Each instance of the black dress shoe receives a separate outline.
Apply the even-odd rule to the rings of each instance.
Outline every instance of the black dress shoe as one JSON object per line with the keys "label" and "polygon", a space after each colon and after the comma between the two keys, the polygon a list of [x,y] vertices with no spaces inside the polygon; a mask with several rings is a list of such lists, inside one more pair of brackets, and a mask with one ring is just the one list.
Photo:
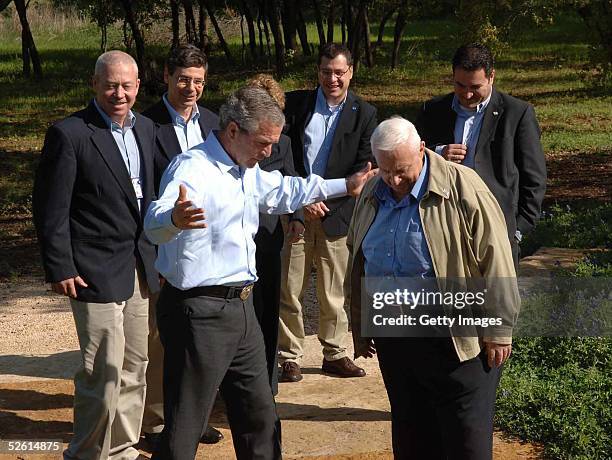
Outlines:
{"label": "black dress shoe", "polygon": [[282,364],[281,368],[281,372],[279,378],[279,382],[298,382],[302,380],[302,376],[300,366],[295,362],[287,361]]}
{"label": "black dress shoe", "polygon": [[355,365],[351,359],[347,357],[344,357],[337,360],[329,361],[325,359],[323,360],[322,369],[325,373],[338,377],[348,378],[355,377],[362,377],[366,375],[365,370]]}
{"label": "black dress shoe", "polygon": [[208,425],[201,438],[200,437],[200,442],[206,444],[216,444],[224,438],[223,434],[218,430],[212,426]]}
{"label": "black dress shoe", "polygon": [[144,433],[144,437],[150,451],[153,452],[156,450],[160,440],[161,433]]}

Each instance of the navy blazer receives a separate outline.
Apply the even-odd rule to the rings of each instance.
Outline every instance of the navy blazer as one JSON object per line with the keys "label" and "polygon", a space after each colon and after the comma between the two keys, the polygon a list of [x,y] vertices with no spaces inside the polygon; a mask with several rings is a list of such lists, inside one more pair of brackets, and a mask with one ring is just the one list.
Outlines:
{"label": "navy blazer", "polygon": [[[344,178],[362,169],[368,161],[374,162],[371,150],[370,137],[377,124],[376,109],[349,90],[345,104],[338,120],[324,177],[325,179]],[[316,90],[300,90],[287,93],[286,98],[286,127],[285,131],[291,139],[293,150],[295,168],[302,177],[306,177],[306,169],[304,161],[304,135],[305,129],[312,117],[315,107],[317,94]],[[331,237],[346,236],[356,200],[349,196],[331,199],[325,202],[330,211],[322,220],[322,226],[327,236]]]}
{"label": "navy blazer", "polygon": [[[282,248],[284,239],[284,235],[279,215],[260,213],[258,233],[254,236],[258,252],[266,252],[279,253]],[[273,145],[271,155],[263,160],[259,162],[259,167],[263,170],[268,172],[278,170],[285,176],[296,176],[298,175],[294,168],[293,157],[290,138],[282,133],[278,143]],[[299,220],[303,223],[303,210],[299,209],[291,215],[291,220]]]}
{"label": "navy blazer", "polygon": [[[154,121],[157,127],[156,134],[155,169],[154,173],[155,181],[155,191],[159,194],[159,186],[163,173],[172,159],[182,152],[174,127],[172,119],[162,98],[158,102],[144,111],[143,115]],[[199,105],[198,106],[200,116],[198,120],[200,126],[203,139],[206,139],[211,130],[219,128],[219,118],[217,114]]]}
{"label": "navy blazer", "polygon": [[154,268],[155,248],[147,239],[143,231],[143,217],[150,202],[154,199],[153,174],[153,161],[155,126],[150,120],[137,114],[133,129],[141,157],[141,171],[144,179],[142,207],[139,211],[137,199],[127,169],[109,128],[92,102],[88,107],[51,126],[47,132],[35,180],[33,196],[33,213],[47,282],[58,282],[79,275],[89,286],[85,288],[77,287],[77,298],[82,301],[101,303],[124,301],[132,296],[136,263],[144,270],[149,289],[154,293],[159,290],[158,275]]}
{"label": "navy blazer", "polygon": [[[501,92],[493,88],[490,101],[486,108],[475,152],[475,169],[495,196],[505,216],[510,241],[514,242],[517,228],[524,236],[534,227],[540,216],[542,202],[545,194],[547,173],[545,159],[540,140],[541,133],[532,105]],[[454,131],[456,114],[452,107],[453,93],[432,99],[424,104],[415,124],[422,139],[430,149],[434,150],[436,145],[446,145],[454,142]]]}

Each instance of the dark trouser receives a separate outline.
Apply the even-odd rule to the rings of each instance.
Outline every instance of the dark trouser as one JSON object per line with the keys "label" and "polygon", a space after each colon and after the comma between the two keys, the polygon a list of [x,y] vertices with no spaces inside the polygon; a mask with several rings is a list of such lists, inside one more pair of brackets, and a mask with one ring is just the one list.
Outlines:
{"label": "dark trouser", "polygon": [[278,394],[278,362],[277,355],[279,320],[281,264],[280,252],[268,252],[256,250],[256,267],[259,278],[253,289],[253,301],[255,312],[263,333],[269,380],[274,395]]}
{"label": "dark trouser", "polygon": [[268,380],[262,335],[255,316],[251,298],[244,302],[238,298],[226,299],[207,296],[196,296],[189,291],[181,291],[165,283],[158,302],[158,326],[164,350],[164,404],[165,424],[159,447],[152,458],[166,460],[194,460],[201,434],[208,421],[218,387],[225,402],[237,459],[281,459],[280,438],[280,424]]}
{"label": "dark trouser", "polygon": [[496,390],[501,370],[489,368],[483,353],[476,358],[460,363],[449,338],[380,338],[375,340],[380,367],[391,405],[393,450],[395,459],[425,459],[490,460],[492,455],[493,416]]}

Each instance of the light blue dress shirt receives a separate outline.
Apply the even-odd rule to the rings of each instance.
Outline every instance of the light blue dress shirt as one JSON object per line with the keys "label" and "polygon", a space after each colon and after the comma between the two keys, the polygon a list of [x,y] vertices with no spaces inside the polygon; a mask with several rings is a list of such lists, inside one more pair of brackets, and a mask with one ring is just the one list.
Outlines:
{"label": "light blue dress shirt", "polygon": [[[159,245],[156,268],[172,285],[183,290],[199,286],[225,285],[236,286],[257,280],[255,264],[255,244],[253,239],[259,227],[259,212],[280,214],[291,213],[305,204],[346,195],[346,179],[324,180],[315,174],[305,178],[287,176],[283,177],[279,171],[265,172],[257,166],[245,169],[236,165],[223,148],[218,140],[215,132],[211,132],[203,144],[174,158],[164,173],[160,186],[161,196],[159,200],[152,202],[145,217],[145,231],[151,242]],[[202,229],[180,230],[173,225],[171,218],[173,208],[178,195],[180,183],[187,187],[187,198],[205,210],[207,228]]]}
{"label": "light blue dress shirt", "polygon": [[473,169],[475,165],[475,152],[484,115],[485,110],[490,100],[491,94],[488,98],[477,106],[476,110],[470,110],[463,107],[459,102],[457,96],[454,96],[452,106],[457,115],[454,131],[455,144],[463,144],[467,146],[467,153],[462,164]]}
{"label": "light blue dress shirt", "polygon": [[424,164],[421,172],[410,193],[397,202],[393,196],[390,188],[381,180],[374,194],[378,202],[378,209],[375,219],[363,240],[362,247],[365,263],[365,273],[366,277],[384,278],[395,278],[399,277],[414,278],[428,278],[434,276],[433,266],[428,246],[423,231],[419,211],[419,202],[427,190],[428,180],[428,163],[426,155]]}
{"label": "light blue dress shirt", "polygon": [[304,162],[306,170],[308,174],[316,174],[320,176],[324,176],[327,166],[328,159],[331,152],[335,129],[336,129],[339,117],[346,102],[346,98],[341,104],[332,107],[328,105],[324,94],[320,86],[317,91],[317,97],[313,114],[311,119],[305,129],[304,138]]}
{"label": "light blue dress shirt", "polygon": [[163,95],[162,99],[167,108],[174,127],[179,144],[182,152],[186,151],[198,145],[204,141],[199,122],[200,114],[196,103],[194,104],[190,119],[186,121],[172,106],[167,99],[167,93]]}
{"label": "light blue dress shirt", "polygon": [[141,171],[141,160],[138,145],[133,130],[135,124],[136,118],[130,109],[126,122],[123,127],[117,123],[112,121],[110,117],[100,108],[95,98],[93,102],[111,132],[125,164],[136,193],[139,209],[141,208],[142,199],[142,190],[144,190],[143,177]]}

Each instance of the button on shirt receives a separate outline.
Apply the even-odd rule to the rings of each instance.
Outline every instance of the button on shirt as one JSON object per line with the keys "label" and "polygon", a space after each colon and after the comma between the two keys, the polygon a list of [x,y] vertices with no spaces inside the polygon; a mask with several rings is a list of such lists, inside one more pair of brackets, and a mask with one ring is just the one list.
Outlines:
{"label": "button on shirt", "polygon": [[125,164],[135,191],[139,208],[141,208],[143,184],[143,179],[140,166],[141,162],[139,148],[133,130],[135,124],[136,118],[132,111],[130,110],[126,121],[123,127],[111,119],[99,106],[94,98],[94,104],[111,132],[115,142],[121,154],[123,160]]}
{"label": "button on shirt", "polygon": [[174,109],[167,99],[167,94],[164,94],[162,99],[167,108],[172,121],[177,138],[181,148],[181,152],[186,151],[198,145],[204,141],[199,122],[200,114],[196,103],[192,108],[191,117],[187,121]]}
{"label": "button on shirt", "polygon": [[336,106],[329,106],[321,88],[319,87],[314,111],[311,119],[305,129],[304,138],[304,162],[307,173],[324,176],[332,146],[335,131],[338,122],[339,116],[345,104],[346,99],[340,104]]}
{"label": "button on shirt", "polygon": [[[315,175],[305,178],[283,176],[279,171],[265,172],[257,166],[244,169],[235,164],[218,141],[213,131],[201,145],[174,158],[163,175],[160,186],[161,198],[151,203],[145,218],[145,231],[152,242],[159,245],[156,269],[174,286],[183,290],[198,286],[225,285],[240,285],[256,280],[254,237],[259,227],[259,212],[279,214],[291,213],[305,204],[346,195],[346,179],[325,180]],[[186,185],[188,199],[205,210],[207,229],[178,230],[172,223],[171,216],[181,183]]]}
{"label": "button on shirt", "polygon": [[470,110],[463,107],[459,102],[457,96],[454,96],[452,106],[457,115],[454,132],[454,139],[456,144],[463,144],[467,146],[467,152],[462,164],[473,169],[475,164],[475,152],[484,115],[485,110],[490,100],[491,94],[488,98],[477,106],[476,110]]}
{"label": "button on shirt", "polygon": [[428,278],[434,276],[433,266],[428,246],[423,231],[419,211],[419,201],[427,190],[428,178],[428,163],[426,155],[424,164],[420,174],[410,193],[397,202],[393,196],[390,188],[381,180],[376,189],[374,195],[378,202],[378,208],[376,216],[362,243],[362,248],[365,261],[365,276],[381,278],[386,277]]}

